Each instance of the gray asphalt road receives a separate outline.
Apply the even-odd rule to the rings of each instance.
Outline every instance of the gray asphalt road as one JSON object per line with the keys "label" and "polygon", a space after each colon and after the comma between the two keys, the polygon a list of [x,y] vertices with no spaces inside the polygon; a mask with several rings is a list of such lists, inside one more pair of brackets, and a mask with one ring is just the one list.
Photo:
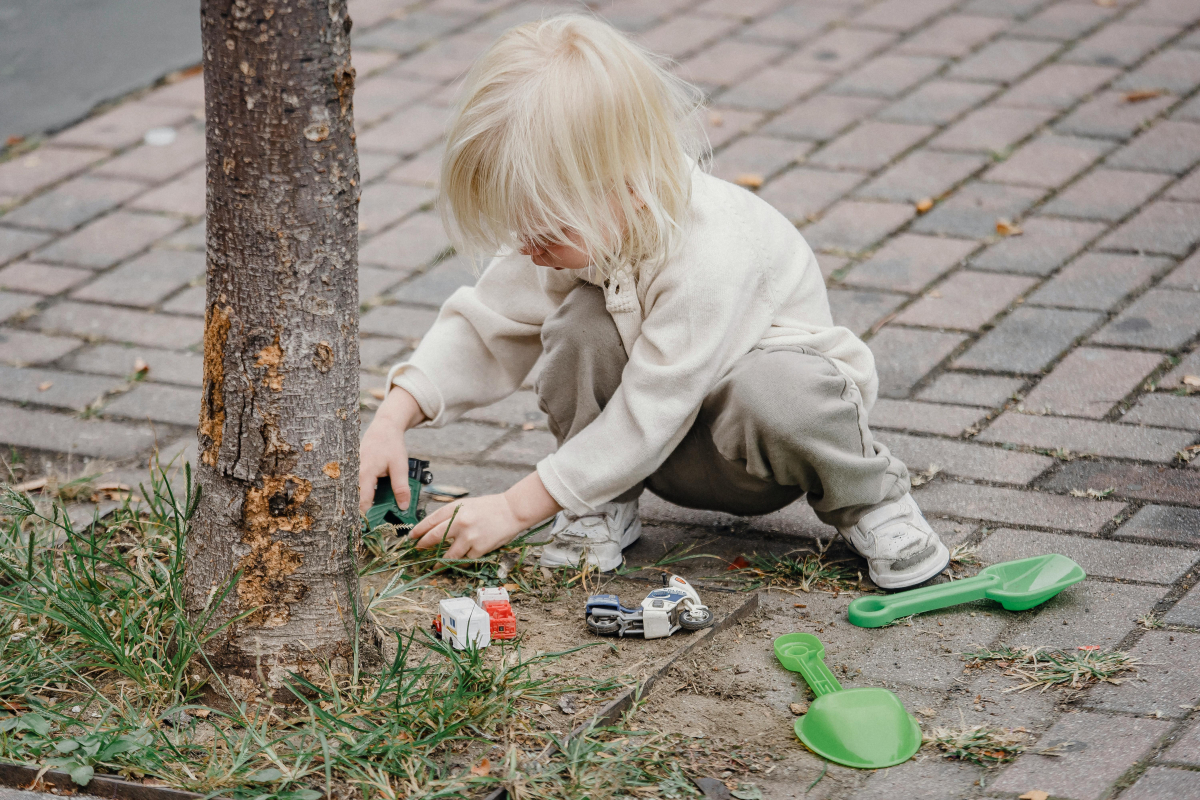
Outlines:
{"label": "gray asphalt road", "polygon": [[95,105],[150,83],[171,71],[200,62],[199,0],[0,0],[0,143],[11,136],[25,136],[56,130],[84,117]]}

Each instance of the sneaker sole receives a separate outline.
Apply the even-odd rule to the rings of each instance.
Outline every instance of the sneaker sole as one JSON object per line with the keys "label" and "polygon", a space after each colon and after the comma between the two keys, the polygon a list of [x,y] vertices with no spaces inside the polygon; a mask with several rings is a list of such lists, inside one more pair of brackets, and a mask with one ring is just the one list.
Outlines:
{"label": "sneaker sole", "polygon": [[880,576],[869,566],[869,576],[874,583],[881,588],[888,589],[902,589],[922,583],[937,575],[949,566],[950,556],[948,548],[939,540],[936,555],[929,561],[937,568],[927,568],[917,573],[904,573],[891,576]]}
{"label": "sneaker sole", "polygon": [[[545,548],[539,560],[539,565],[551,568],[566,566],[578,567],[579,557],[571,560],[565,556],[558,556],[553,552],[547,553]],[[622,534],[621,539],[621,551],[640,538],[641,530],[640,517],[635,516]],[[615,570],[621,566],[623,559],[622,552],[618,552],[615,560],[602,562],[596,557],[594,551],[588,551],[589,563],[594,564],[602,572],[607,572]]]}

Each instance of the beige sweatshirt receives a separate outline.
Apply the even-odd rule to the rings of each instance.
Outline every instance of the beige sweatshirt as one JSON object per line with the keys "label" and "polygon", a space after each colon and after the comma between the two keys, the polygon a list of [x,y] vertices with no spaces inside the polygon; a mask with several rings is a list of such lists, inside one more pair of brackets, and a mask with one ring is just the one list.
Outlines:
{"label": "beige sweatshirt", "polygon": [[[760,197],[696,169],[693,180],[691,214],[673,258],[648,275],[616,274],[605,285],[606,303],[629,357],[618,389],[597,419],[537,465],[537,472],[553,498],[570,512],[583,513],[612,499],[655,471],[689,430],[706,395],[739,358],[757,346],[800,345],[828,356],[859,388],[868,410],[876,398],[878,383],[871,350],[849,330],[833,326],[824,283],[813,252],[792,224]],[[517,390],[541,353],[540,326],[579,281],[601,282],[591,271],[559,271],[534,265],[529,257],[514,253],[493,259],[474,287],[460,288],[445,302],[436,321],[409,360],[393,367],[387,383],[410,391],[433,427],[451,422],[470,409],[494,403]]]}

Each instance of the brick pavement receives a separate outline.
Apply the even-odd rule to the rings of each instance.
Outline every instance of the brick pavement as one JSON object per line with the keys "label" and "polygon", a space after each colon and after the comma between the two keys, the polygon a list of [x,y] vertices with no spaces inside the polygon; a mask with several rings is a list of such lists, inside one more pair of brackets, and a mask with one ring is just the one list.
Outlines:
{"label": "brick pavement", "polygon": [[[1093,577],[1037,614],[1010,618],[996,640],[1032,644],[1099,641],[1169,660],[1199,636],[1200,460],[1183,458],[1200,439],[1200,6],[1195,0],[605,0],[593,8],[675,61],[711,98],[704,116],[719,176],[761,176],[759,192],[799,226],[820,256],[836,319],[867,338],[878,359],[882,395],[871,422],[913,469],[942,468],[916,495],[938,527],[994,560],[1055,549],[1086,563]],[[85,471],[88,459],[134,481],[152,448],[186,455],[196,411],[203,304],[203,97],[195,75],[148,90],[0,162],[0,440],[17,475]],[[443,299],[474,276],[453,254],[431,208],[441,132],[457,75],[504,28],[571,5],[500,0],[353,0],[361,177],[362,408],[368,418],[387,367],[419,342]],[[1200,672],[1155,667],[1131,692],[1112,686],[1087,698],[1087,711],[1042,703],[1029,725],[1044,740],[1083,742],[1058,760],[1030,753],[996,776],[919,767],[904,772],[909,796],[1015,795],[1038,787],[1064,798],[1198,796]],[[531,392],[525,392],[441,430],[414,433],[413,450],[434,458],[439,478],[488,492],[508,485],[553,445]],[[658,527],[720,535],[732,525],[784,536],[829,536],[801,506],[748,522],[676,509],[651,498],[643,514]],[[1168,621],[1168,631],[1144,635],[1133,619],[1151,610]],[[861,785],[864,798],[880,791],[877,781]]]}

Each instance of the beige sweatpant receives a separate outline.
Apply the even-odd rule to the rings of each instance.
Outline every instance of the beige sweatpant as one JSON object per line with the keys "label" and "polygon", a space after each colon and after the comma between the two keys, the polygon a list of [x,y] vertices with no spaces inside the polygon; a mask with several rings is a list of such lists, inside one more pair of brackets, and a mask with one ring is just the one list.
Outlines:
{"label": "beige sweatpant", "polygon": [[[695,423],[666,461],[649,477],[615,499],[625,501],[637,498],[645,487],[676,505],[746,515],[770,513],[805,495],[820,519],[830,525],[849,526],[878,505],[901,498],[910,488],[907,468],[872,437],[858,388],[827,357],[801,347],[758,348],[743,356],[706,397]],[[537,384],[540,405],[560,446],[598,416],[619,385],[627,358],[617,329],[606,309],[602,289],[581,283],[542,326],[543,364]]]}

